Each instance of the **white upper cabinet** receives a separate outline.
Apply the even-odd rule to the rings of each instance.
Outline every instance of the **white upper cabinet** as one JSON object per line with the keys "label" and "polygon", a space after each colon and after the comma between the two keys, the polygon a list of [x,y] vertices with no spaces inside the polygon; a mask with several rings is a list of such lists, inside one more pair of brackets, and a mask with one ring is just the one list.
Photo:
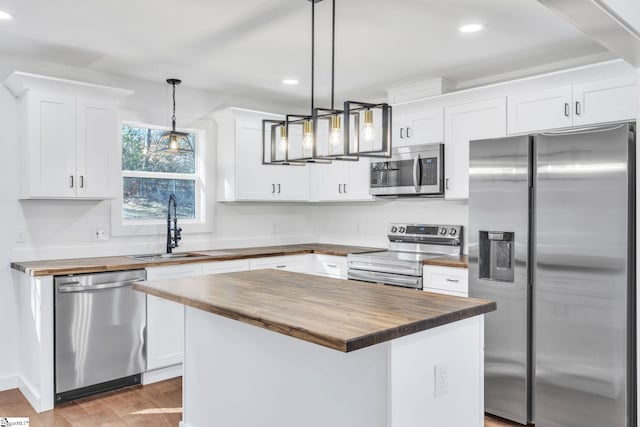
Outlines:
{"label": "white upper cabinet", "polygon": [[432,143],[442,143],[444,138],[443,117],[443,108],[420,110],[420,103],[415,104],[411,103],[393,108],[392,135],[393,147],[399,147]]}
{"label": "white upper cabinet", "polygon": [[311,191],[310,196],[312,201],[363,201],[374,199],[369,193],[370,181],[370,163],[368,158],[361,158],[357,161],[335,161],[331,164],[318,164],[310,165]]}
{"label": "white upper cabinet", "polygon": [[637,75],[630,75],[575,84],[573,88],[574,113],[573,118],[573,125],[577,126],[626,120],[632,120],[636,117],[638,106]]}
{"label": "white upper cabinet", "polygon": [[579,83],[508,97],[508,134],[520,134],[555,129],[634,119],[636,115],[638,102],[637,81],[637,75],[632,74]]}
{"label": "white upper cabinet", "polygon": [[217,130],[217,166],[218,198],[223,201],[306,201],[309,197],[309,174],[307,166],[279,166],[262,164],[263,149],[262,144],[262,119],[281,119],[281,116],[236,108],[228,108],[214,113]]}
{"label": "white upper cabinet", "polygon": [[4,83],[18,99],[20,110],[20,136],[22,175],[21,198],[68,198],[103,199],[116,197],[120,192],[118,140],[118,124],[117,106],[122,98],[134,93],[126,90],[17,72],[13,72]]}
{"label": "white upper cabinet", "polygon": [[527,94],[512,96],[508,96],[508,130],[510,134],[526,133],[541,130],[568,127],[572,125],[571,111],[572,97],[572,86],[568,85],[560,87]]}
{"label": "white upper cabinet", "polygon": [[506,135],[506,98],[501,98],[469,103],[445,108],[444,112],[445,130],[445,199],[467,199],[469,194],[469,141],[479,139],[502,137]]}

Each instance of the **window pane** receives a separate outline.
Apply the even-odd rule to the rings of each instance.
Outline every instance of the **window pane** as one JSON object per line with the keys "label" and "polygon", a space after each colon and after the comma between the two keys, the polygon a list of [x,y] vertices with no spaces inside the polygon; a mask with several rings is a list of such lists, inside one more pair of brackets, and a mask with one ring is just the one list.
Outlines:
{"label": "window pane", "polygon": [[138,127],[122,125],[122,170],[156,172],[179,173],[195,174],[195,156],[196,142],[194,133],[189,133],[188,139],[194,150],[193,152],[183,152],[161,151],[158,141],[160,137],[167,130]]}
{"label": "window pane", "polygon": [[124,220],[141,219],[166,219],[168,202],[170,194],[175,194],[177,202],[177,218],[195,219],[195,180],[185,180],[123,177],[123,216]]}

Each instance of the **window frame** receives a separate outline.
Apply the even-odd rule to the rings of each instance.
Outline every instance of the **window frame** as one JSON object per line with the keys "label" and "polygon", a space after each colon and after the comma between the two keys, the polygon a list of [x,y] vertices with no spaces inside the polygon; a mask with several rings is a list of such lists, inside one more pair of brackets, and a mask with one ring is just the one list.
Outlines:
{"label": "window frame", "polygon": [[207,174],[207,161],[206,142],[207,132],[205,123],[194,122],[195,127],[177,129],[177,131],[195,133],[195,174],[190,174],[167,172],[129,171],[122,170],[122,126],[128,126],[164,130],[171,130],[168,126],[164,126],[147,123],[147,120],[141,119],[134,120],[121,118],[118,122],[118,159],[119,193],[117,197],[111,201],[111,234],[115,236],[146,235],[159,235],[166,234],[166,219],[124,219],[123,210],[123,185],[125,177],[134,177],[161,179],[195,180],[195,219],[179,219],[179,226],[183,229],[183,233],[199,233],[212,231],[212,221],[208,221],[209,215],[207,207],[208,194],[206,190]]}

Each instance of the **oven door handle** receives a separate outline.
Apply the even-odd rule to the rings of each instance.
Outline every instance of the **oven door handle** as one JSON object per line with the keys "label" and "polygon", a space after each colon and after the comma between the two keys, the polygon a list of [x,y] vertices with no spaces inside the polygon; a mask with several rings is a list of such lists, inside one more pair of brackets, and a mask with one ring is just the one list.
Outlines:
{"label": "oven door handle", "polygon": [[420,184],[421,180],[421,170],[420,165],[421,159],[419,153],[415,159],[414,158],[413,170],[413,174],[414,188],[416,193],[420,192],[419,191]]}
{"label": "oven door handle", "polygon": [[362,262],[351,260],[348,265],[352,272],[355,269],[366,272],[372,272],[387,274],[393,274],[406,275],[412,270],[419,274],[421,274],[418,268],[413,268],[406,266],[397,266],[397,268],[388,264],[380,267],[373,267],[370,263],[366,262]]}
{"label": "oven door handle", "polygon": [[392,285],[421,289],[422,287],[422,277],[401,276],[368,271],[354,270],[348,270],[348,278],[351,279],[377,283],[382,283]]}

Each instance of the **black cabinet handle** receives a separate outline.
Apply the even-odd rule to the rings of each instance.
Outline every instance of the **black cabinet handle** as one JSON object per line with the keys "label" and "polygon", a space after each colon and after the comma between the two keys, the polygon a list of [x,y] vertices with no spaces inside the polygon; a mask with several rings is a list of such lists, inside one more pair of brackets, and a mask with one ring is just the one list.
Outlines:
{"label": "black cabinet handle", "polygon": [[80,188],[84,188],[84,176],[80,175]]}
{"label": "black cabinet handle", "polygon": [[338,188],[340,195],[342,192],[342,184],[338,184]]}
{"label": "black cabinet handle", "polygon": [[580,107],[580,103],[581,102],[577,101],[575,103],[575,112],[577,116],[581,115]]}
{"label": "black cabinet handle", "polygon": [[70,188],[74,188],[74,176],[72,175],[70,175]]}
{"label": "black cabinet handle", "polygon": [[275,192],[275,184],[272,184],[272,194],[276,193]]}
{"label": "black cabinet handle", "polygon": [[409,138],[410,138],[410,127],[407,127],[406,130],[406,137]]}
{"label": "black cabinet handle", "polygon": [[404,139],[404,132],[403,134],[404,128],[400,128],[400,138],[403,139]]}
{"label": "black cabinet handle", "polygon": [[570,108],[569,103],[565,103],[564,106],[564,115],[567,117],[569,117],[570,113],[569,108]]}
{"label": "black cabinet handle", "polygon": [[281,192],[281,185],[280,184],[276,184],[278,185],[278,191],[277,191],[279,195]]}
{"label": "black cabinet handle", "polygon": [[343,191],[346,195],[347,191],[347,184],[345,184],[347,183],[343,184]]}

